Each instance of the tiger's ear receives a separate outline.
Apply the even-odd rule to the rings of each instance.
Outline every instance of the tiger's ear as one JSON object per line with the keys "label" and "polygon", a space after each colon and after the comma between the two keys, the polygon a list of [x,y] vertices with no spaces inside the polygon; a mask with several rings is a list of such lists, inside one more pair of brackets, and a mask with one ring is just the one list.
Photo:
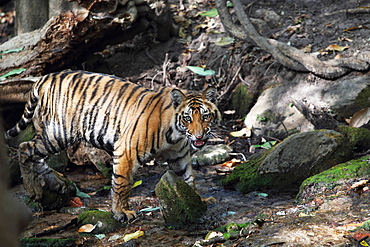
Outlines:
{"label": "tiger's ear", "polygon": [[207,100],[213,103],[216,103],[217,101],[217,91],[215,87],[211,86],[204,90],[203,94]]}
{"label": "tiger's ear", "polygon": [[173,89],[170,94],[173,106],[176,108],[183,102],[186,97],[181,91],[177,89]]}

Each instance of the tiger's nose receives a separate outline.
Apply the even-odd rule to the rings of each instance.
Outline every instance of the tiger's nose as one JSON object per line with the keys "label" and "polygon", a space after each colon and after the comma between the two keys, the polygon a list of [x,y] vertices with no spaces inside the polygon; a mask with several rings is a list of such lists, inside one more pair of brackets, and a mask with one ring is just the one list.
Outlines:
{"label": "tiger's nose", "polygon": [[203,134],[199,135],[195,135],[195,137],[198,139],[202,139],[203,138]]}

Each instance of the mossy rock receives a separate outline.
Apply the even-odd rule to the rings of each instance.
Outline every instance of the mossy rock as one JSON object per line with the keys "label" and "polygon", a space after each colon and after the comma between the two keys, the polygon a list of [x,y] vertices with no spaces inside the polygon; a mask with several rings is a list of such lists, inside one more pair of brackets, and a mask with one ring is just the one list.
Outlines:
{"label": "mossy rock", "polygon": [[63,207],[70,201],[71,197],[73,197],[76,195],[76,191],[75,187],[71,181],[70,180],[66,180],[65,182],[67,187],[66,191],[67,192],[62,194],[59,192],[54,190],[48,189],[44,189],[42,198],[40,201],[41,206],[46,210],[50,210],[59,209]]}
{"label": "mossy rock", "polygon": [[349,147],[351,147],[354,151],[358,152],[362,152],[367,150],[370,149],[370,130],[363,128],[359,128],[344,126],[344,125],[339,127],[339,132],[343,135],[345,139],[348,143]]}
{"label": "mossy rock", "polygon": [[270,174],[259,174],[258,169],[262,161],[271,153],[272,149],[252,155],[246,162],[244,162],[237,166],[229,176],[222,180],[222,183],[225,188],[235,189],[243,193],[247,193],[251,191],[257,190],[272,189],[272,188],[279,189],[286,186],[285,185],[277,182],[277,176]]}
{"label": "mossy rock", "polygon": [[77,245],[77,239],[68,238],[66,239],[46,238],[25,238],[20,240],[20,246],[23,247],[58,247],[73,246]]}
{"label": "mossy rock", "polygon": [[200,219],[206,211],[207,207],[198,194],[184,181],[179,178],[173,171],[169,170],[164,174],[159,182],[156,186],[155,189],[156,194],[160,202],[161,208],[167,225],[177,229],[183,228],[187,228],[193,224],[198,223]]}
{"label": "mossy rock", "polygon": [[231,174],[227,178],[222,181],[224,186],[228,188],[233,188],[245,193],[257,190],[269,190],[294,189],[298,190],[301,183],[308,177],[323,171],[337,164],[345,162],[353,158],[353,149],[357,141],[349,141],[347,136],[332,130],[320,130],[315,131],[300,133],[292,135],[278,145],[263,153],[257,154],[250,157],[248,161],[237,166]]}
{"label": "mossy rock", "polygon": [[103,211],[97,210],[90,210],[92,211],[87,211],[79,215],[77,223],[80,226],[88,224],[96,225],[95,229],[90,233],[96,234],[100,234],[105,233],[112,232],[123,227],[125,225],[124,224],[118,221],[113,218],[113,214],[110,212]]}
{"label": "mossy rock", "polygon": [[332,194],[336,194],[337,189],[343,189],[344,186],[347,191],[347,185],[353,182],[362,178],[365,179],[369,179],[370,175],[370,156],[366,156],[361,158],[349,161],[335,166],[327,170],[315,175],[310,177],[303,181],[296,199],[298,203],[303,203],[312,199],[315,197],[319,197],[323,195]]}

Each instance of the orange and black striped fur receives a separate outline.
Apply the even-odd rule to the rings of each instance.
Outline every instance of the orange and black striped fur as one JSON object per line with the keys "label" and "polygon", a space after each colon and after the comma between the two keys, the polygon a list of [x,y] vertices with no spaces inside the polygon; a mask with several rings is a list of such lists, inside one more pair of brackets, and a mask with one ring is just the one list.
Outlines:
{"label": "orange and black striped fur", "polygon": [[[47,176],[52,171],[42,160],[49,155],[63,150],[79,141],[84,141],[113,154],[113,166],[112,186],[113,212],[117,220],[125,220],[135,217],[135,212],[128,210],[128,200],[136,167],[143,161],[156,156],[160,156],[168,162],[172,170],[189,184],[194,186],[192,170],[190,163],[190,155],[191,149],[198,149],[205,145],[206,141],[213,135],[211,128],[220,121],[220,113],[215,104],[216,98],[216,91],[212,86],[201,93],[185,93],[179,90],[170,88],[162,88],[158,91],[152,91],[140,86],[116,77],[96,73],[67,71],[47,75],[43,77],[34,84],[22,118],[16,126],[6,132],[6,138],[14,137],[32,121],[36,127],[37,135],[30,141],[21,143],[19,147],[20,165],[27,193],[38,200],[42,195],[39,189]],[[52,186],[62,192],[65,185],[57,178],[49,179],[45,183],[56,183]],[[35,165],[41,172],[42,177],[34,172]]]}

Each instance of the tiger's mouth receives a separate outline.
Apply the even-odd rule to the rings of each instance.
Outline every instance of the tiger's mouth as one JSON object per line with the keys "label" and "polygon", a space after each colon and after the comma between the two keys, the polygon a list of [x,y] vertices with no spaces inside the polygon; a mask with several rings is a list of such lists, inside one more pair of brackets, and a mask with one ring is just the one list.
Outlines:
{"label": "tiger's mouth", "polygon": [[199,149],[203,147],[206,143],[206,141],[204,140],[193,140],[195,141],[191,141],[193,147],[196,147],[194,148]]}

